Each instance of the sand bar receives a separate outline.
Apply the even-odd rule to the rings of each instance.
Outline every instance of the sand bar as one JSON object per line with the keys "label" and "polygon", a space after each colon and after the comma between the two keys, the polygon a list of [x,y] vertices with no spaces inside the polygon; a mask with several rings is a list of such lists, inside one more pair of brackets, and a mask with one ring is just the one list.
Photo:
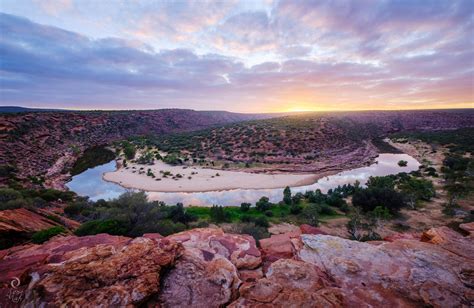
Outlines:
{"label": "sand bar", "polygon": [[[322,177],[314,174],[269,174],[253,173],[237,171],[229,171],[210,169],[194,166],[171,166],[161,161],[157,161],[152,165],[141,165],[133,163],[128,163],[128,169],[122,167],[115,171],[104,173],[103,179],[110,182],[116,183],[124,187],[157,192],[200,192],[239,189],[265,189],[300,186],[312,184]],[[173,176],[179,173],[182,177],[178,179],[174,179],[169,174],[166,178],[160,171],[164,172],[169,171]],[[149,168],[155,176],[155,178],[146,175]],[[139,168],[143,168],[141,175]]]}

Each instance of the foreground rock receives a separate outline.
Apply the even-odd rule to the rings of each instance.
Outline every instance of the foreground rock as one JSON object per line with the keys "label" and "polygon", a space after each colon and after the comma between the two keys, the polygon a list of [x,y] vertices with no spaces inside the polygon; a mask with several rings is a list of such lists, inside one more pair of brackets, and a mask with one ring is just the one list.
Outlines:
{"label": "foreground rock", "polygon": [[33,210],[22,208],[14,209],[0,211],[0,249],[12,246],[29,240],[34,233],[43,230],[57,226],[61,226],[68,230],[74,230],[80,225],[79,223],[62,216],[55,214],[51,208],[45,209],[41,209],[37,208]]}
{"label": "foreground rock", "polygon": [[244,284],[240,289],[241,297],[232,304],[231,307],[338,307],[343,306],[344,299],[342,291],[333,285],[326,274],[317,267],[309,263],[288,259],[280,259],[269,266],[266,277],[259,280],[257,282]]}
{"label": "foreground rock", "polygon": [[377,307],[405,307],[425,305],[436,307],[454,307],[469,306],[474,303],[473,281],[474,265],[473,253],[469,255],[452,253],[464,249],[470,251],[474,244],[471,239],[465,238],[453,231],[432,229],[429,234],[443,232],[444,238],[444,245],[440,245],[404,239],[378,245],[374,245],[342,239],[337,237],[320,235],[302,235],[304,246],[298,255],[301,260],[313,264],[322,269],[344,290],[344,296],[346,303],[350,306],[357,306],[362,304],[367,304]]}
{"label": "foreground rock", "polygon": [[217,255],[227,259],[238,269],[253,269],[259,266],[261,262],[261,254],[256,245],[255,239],[249,235],[227,234],[221,229],[207,228],[198,228],[171,235],[166,238],[176,241],[180,243],[186,248],[193,252],[195,256],[207,262],[213,260]]}
{"label": "foreground rock", "polygon": [[181,243],[185,248],[185,253],[175,266],[165,278],[161,298],[161,304],[166,307],[220,307],[227,304],[236,299],[241,281],[239,271],[242,271],[242,277],[246,275],[261,264],[261,256],[254,239],[249,235],[226,234],[220,229],[204,228],[190,230],[169,236],[167,239]]}
{"label": "foreground rock", "polygon": [[[219,229],[194,229],[164,238],[157,234],[148,234],[135,239],[104,234],[79,238],[74,236],[55,238],[42,245],[27,245],[0,251],[0,307],[13,306],[8,296],[12,279],[17,276],[21,283],[16,290],[22,292],[20,306],[100,306],[223,307],[424,307],[473,307],[474,301],[473,223],[461,227],[470,235],[464,236],[445,227],[427,230],[421,238],[397,236],[390,238],[391,242],[363,243],[321,234],[302,234],[298,232],[276,235],[262,243],[263,261],[252,237],[242,235],[228,234]],[[320,232],[311,228],[312,233]]]}
{"label": "foreground rock", "polygon": [[[79,238],[75,237],[66,237],[52,240],[43,246],[35,245],[10,250],[3,258],[0,264],[0,279],[3,283],[2,290],[6,290],[9,282],[18,277],[21,284],[20,289],[24,295],[22,305],[41,306],[117,306],[138,305],[153,299],[158,294],[160,283],[160,275],[162,268],[171,266],[182,253],[182,246],[166,239],[156,240],[145,238],[137,238],[133,240],[128,238],[104,235]],[[6,302],[1,305],[10,306],[12,302]],[[2,301],[8,300],[5,294]]]}

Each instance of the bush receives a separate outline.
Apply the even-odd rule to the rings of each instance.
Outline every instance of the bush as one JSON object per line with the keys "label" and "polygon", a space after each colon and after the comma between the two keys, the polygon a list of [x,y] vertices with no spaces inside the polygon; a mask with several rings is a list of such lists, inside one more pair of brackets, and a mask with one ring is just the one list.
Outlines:
{"label": "bush", "polygon": [[249,203],[241,203],[241,204],[240,208],[242,212],[246,212],[249,211],[249,210],[251,206],[251,204]]}
{"label": "bush", "polygon": [[389,211],[386,207],[382,206],[377,206],[371,213],[372,217],[373,217],[376,219],[387,220],[391,218],[390,212]]}
{"label": "bush", "polygon": [[69,216],[74,217],[80,215],[84,210],[86,208],[86,204],[83,202],[82,202],[78,201],[80,202],[75,202],[71,204],[70,204],[64,208],[64,213]]}
{"label": "bush", "polygon": [[256,202],[256,206],[257,210],[263,212],[270,209],[271,203],[269,202],[269,198],[264,196],[259,199],[260,200]]}
{"label": "bush", "polygon": [[211,221],[215,222],[216,223],[230,222],[230,218],[229,215],[222,206],[213,205],[211,209],[210,208],[210,213]]}
{"label": "bush", "polygon": [[428,201],[435,196],[435,190],[432,182],[424,179],[410,178],[401,183],[398,187],[404,193],[409,204],[413,209],[419,200]]}
{"label": "bush", "polygon": [[124,152],[125,156],[128,160],[130,160],[134,159],[136,154],[136,150],[134,146],[130,143],[128,142],[124,142],[123,147]]}
{"label": "bush", "polygon": [[299,192],[295,194],[292,198],[292,203],[295,204],[299,204],[300,202],[304,197],[305,196],[301,193]]}
{"label": "bush", "polygon": [[182,223],[186,225],[190,222],[198,220],[197,219],[197,217],[192,215],[185,212],[184,207],[182,203],[179,203],[175,206],[169,208],[171,208],[169,216],[174,223],[178,223],[178,222]]}
{"label": "bush", "polygon": [[9,201],[18,199],[22,198],[22,195],[17,191],[13,189],[7,188],[1,188],[0,191],[0,204],[2,203],[6,203]]}
{"label": "bush", "polygon": [[404,160],[400,160],[398,163],[398,164],[400,167],[404,167],[407,166],[408,162]]}
{"label": "bush", "polygon": [[371,176],[367,182],[367,184],[366,184],[368,188],[389,188],[393,189],[395,186],[395,177],[393,176],[385,176],[373,177]]}
{"label": "bush", "polygon": [[158,233],[164,236],[166,236],[186,230],[186,226],[184,224],[180,223],[174,223],[170,220],[162,220],[156,223],[156,231],[155,229],[154,233]]}
{"label": "bush", "polygon": [[319,213],[322,215],[326,215],[330,216],[331,215],[335,215],[336,213],[331,207],[325,204],[322,204],[319,209]]}
{"label": "bush", "polygon": [[319,215],[320,207],[316,205],[312,204],[309,205],[303,209],[303,211],[302,215],[305,220],[306,223],[315,227],[319,225]]}
{"label": "bush", "polygon": [[333,194],[328,198],[327,198],[326,202],[329,206],[338,207],[336,208],[341,208],[346,202],[345,200],[338,196]]}
{"label": "bush", "polygon": [[112,219],[106,220],[95,220],[87,222],[81,225],[74,233],[79,236],[93,235],[103,233],[114,235],[127,235],[129,227],[125,222]]}
{"label": "bush", "polygon": [[269,227],[269,223],[267,219],[264,217],[262,216],[255,219],[255,225],[260,227],[267,228]]}
{"label": "bush", "polygon": [[270,235],[265,227],[261,227],[253,224],[243,224],[237,232],[241,234],[247,234],[251,236],[257,241],[257,246],[259,240],[264,238],[268,238]]}
{"label": "bush", "polygon": [[294,215],[297,215],[301,213],[303,208],[301,207],[303,206],[298,205],[294,205],[290,207],[290,213]]}
{"label": "bush", "polygon": [[33,234],[32,238],[31,238],[33,243],[38,244],[44,243],[52,237],[65,232],[64,228],[60,226],[56,226],[51,228],[39,231]]}
{"label": "bush", "polygon": [[243,222],[248,222],[246,223],[254,221],[254,217],[253,217],[250,215],[245,214],[247,215],[243,215],[240,217],[240,221]]}
{"label": "bush", "polygon": [[406,203],[402,194],[390,188],[373,187],[373,188],[362,189],[358,191],[354,194],[352,202],[354,206],[359,207],[365,212],[369,212],[374,210],[378,206],[383,205],[389,210],[391,214],[397,214],[401,208],[406,206]]}
{"label": "bush", "polygon": [[268,210],[264,212],[265,216],[269,217],[273,217],[273,212],[270,210]]}

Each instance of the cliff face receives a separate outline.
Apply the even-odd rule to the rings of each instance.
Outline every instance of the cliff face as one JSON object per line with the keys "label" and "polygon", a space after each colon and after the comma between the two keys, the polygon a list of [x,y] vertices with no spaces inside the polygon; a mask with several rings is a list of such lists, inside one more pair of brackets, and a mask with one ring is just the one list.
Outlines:
{"label": "cliff face", "polygon": [[[268,115],[239,114],[226,112],[182,110],[172,109],[168,110],[108,112],[51,112],[8,114],[0,114],[0,165],[8,164],[17,168],[16,174],[20,179],[30,176],[44,176],[48,179],[61,178],[63,172],[72,166],[75,160],[86,148],[98,145],[106,144],[132,136],[152,134],[161,134],[202,129],[215,125],[268,117]],[[55,187],[54,181],[49,181],[47,186]]]}
{"label": "cliff face", "polygon": [[[0,251],[0,305],[9,307],[14,304],[7,295],[13,288],[20,296],[17,305],[43,306],[74,305],[112,306],[141,305],[171,307],[217,307],[221,306],[242,307],[366,307],[409,307],[422,306],[445,307],[468,307],[474,305],[473,280],[474,258],[474,223],[461,225],[470,234],[465,237],[445,227],[429,230],[419,239],[395,239],[391,242],[376,242],[362,243],[322,234],[317,229],[305,227],[300,230],[313,234],[303,234],[299,231],[266,240],[264,250],[257,249],[254,238],[244,235],[227,234],[218,229],[194,229],[164,238],[157,234],[149,234],[133,239],[103,234],[85,237],[57,237],[42,245],[27,245]],[[10,285],[11,280],[20,281],[14,288]]]}

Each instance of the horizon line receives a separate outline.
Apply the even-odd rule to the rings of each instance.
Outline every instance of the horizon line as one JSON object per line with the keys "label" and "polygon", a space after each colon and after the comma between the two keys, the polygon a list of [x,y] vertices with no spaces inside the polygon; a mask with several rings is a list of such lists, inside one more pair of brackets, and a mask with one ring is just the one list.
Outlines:
{"label": "horizon line", "polygon": [[20,108],[33,111],[58,112],[64,111],[73,112],[105,112],[136,111],[148,111],[171,110],[187,110],[207,112],[226,112],[240,114],[296,114],[313,113],[336,112],[348,112],[385,111],[425,111],[448,110],[467,110],[474,109],[474,102],[472,107],[432,108],[411,108],[389,109],[336,109],[318,110],[276,111],[248,112],[244,112],[224,110],[218,110],[198,109],[174,107],[168,108],[144,109],[87,109],[63,108],[41,107],[28,107],[17,105],[0,106],[0,110],[4,108]]}

